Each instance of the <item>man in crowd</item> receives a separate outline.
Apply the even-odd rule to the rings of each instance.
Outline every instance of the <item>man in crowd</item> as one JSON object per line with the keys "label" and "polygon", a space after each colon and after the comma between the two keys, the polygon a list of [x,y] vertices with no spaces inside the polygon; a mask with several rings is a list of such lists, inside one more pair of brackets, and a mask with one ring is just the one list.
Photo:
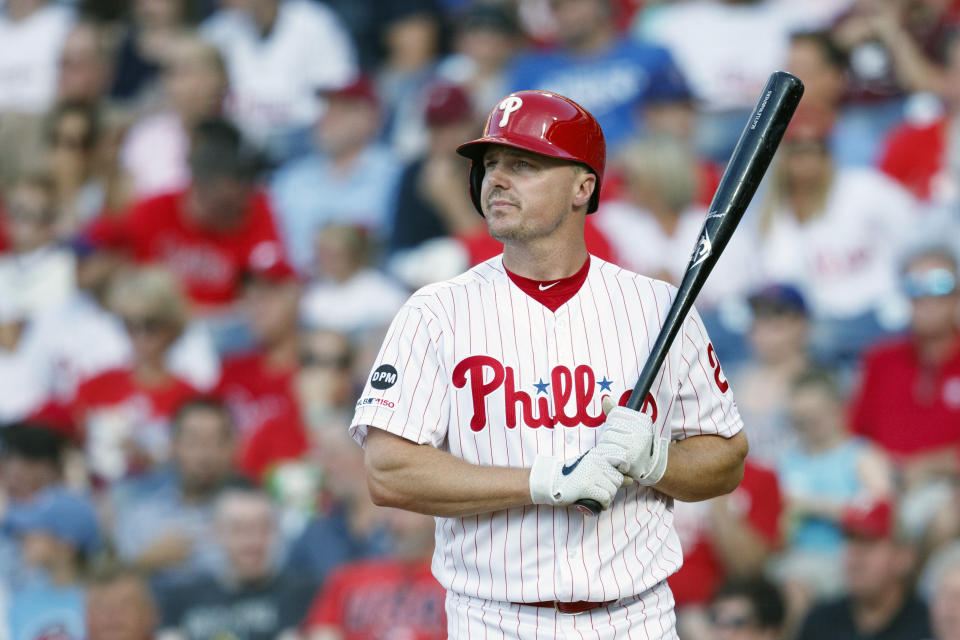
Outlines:
{"label": "man in crowd", "polygon": [[153,640],[157,622],[157,613],[152,593],[143,575],[136,570],[120,565],[109,564],[95,567],[86,580],[86,640]]}
{"label": "man in crowd", "polygon": [[721,585],[713,599],[710,612],[710,640],[780,640],[782,637],[786,614],[785,602],[777,586],[762,578],[754,578],[729,581]]}
{"label": "man in crowd", "polygon": [[252,640],[276,640],[299,627],[307,612],[316,584],[292,572],[278,569],[278,545],[277,516],[268,495],[256,489],[233,488],[224,492],[216,502],[215,537],[226,558],[226,566],[219,570],[208,572],[191,581],[160,592],[159,599],[162,611],[162,628],[170,632],[165,637],[189,640],[205,640],[217,637],[237,637]]}
{"label": "man in crowd", "polygon": [[819,640],[825,638],[840,640],[880,639],[885,640],[912,640],[929,637],[929,623],[926,606],[911,592],[910,578],[915,560],[914,549],[898,529],[893,508],[889,502],[875,502],[850,508],[842,521],[847,538],[844,568],[848,592],[839,599],[819,604],[812,609],[802,624],[797,640]]}
{"label": "man in crowd", "polygon": [[235,439],[230,415],[223,406],[214,401],[197,399],[186,403],[178,411],[172,425],[172,460],[170,466],[146,477],[119,485],[112,494],[111,505],[115,521],[114,537],[119,555],[123,560],[163,579],[182,577],[209,568],[216,554],[213,538],[213,505],[217,496],[233,474],[234,447]]}

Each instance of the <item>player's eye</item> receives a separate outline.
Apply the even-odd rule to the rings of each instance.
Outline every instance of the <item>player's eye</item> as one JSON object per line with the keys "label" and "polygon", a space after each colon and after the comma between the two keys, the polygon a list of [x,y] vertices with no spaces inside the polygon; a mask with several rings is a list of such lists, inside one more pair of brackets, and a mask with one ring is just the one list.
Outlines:
{"label": "player's eye", "polygon": [[484,165],[485,169],[490,170],[496,167],[497,162],[494,160],[485,160]]}
{"label": "player's eye", "polygon": [[519,169],[530,169],[534,166],[529,162],[525,160],[516,160],[515,166]]}

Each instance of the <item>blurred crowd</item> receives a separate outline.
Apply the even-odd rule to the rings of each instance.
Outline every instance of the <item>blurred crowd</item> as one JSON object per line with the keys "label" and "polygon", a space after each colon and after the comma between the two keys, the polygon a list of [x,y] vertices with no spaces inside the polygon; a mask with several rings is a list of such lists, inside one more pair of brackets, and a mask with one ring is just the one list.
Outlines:
{"label": "blurred crowd", "polygon": [[675,284],[681,276],[724,166],[770,72],[785,68],[805,81],[805,96],[755,200],[697,302],[739,406],[751,448],[743,483],[728,497],[674,505],[685,565],[672,579],[682,640],[855,638],[957,640],[960,625],[960,1],[939,0],[0,0],[0,603],[2,640],[289,639],[446,638],[442,590],[429,574],[433,520],[370,504],[361,453],[345,428],[387,325],[411,292],[500,253],[468,199],[467,167],[454,148],[478,133],[491,106],[513,89],[549,89],[571,97],[597,116],[607,136],[609,164],[599,211],[586,219],[592,254]]}

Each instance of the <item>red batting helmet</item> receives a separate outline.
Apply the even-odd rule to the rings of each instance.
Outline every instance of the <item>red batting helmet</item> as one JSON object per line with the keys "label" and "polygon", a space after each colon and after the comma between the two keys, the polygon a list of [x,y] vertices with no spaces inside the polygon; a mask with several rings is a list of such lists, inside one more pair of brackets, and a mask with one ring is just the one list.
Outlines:
{"label": "red batting helmet", "polygon": [[590,113],[570,99],[551,92],[527,90],[513,93],[503,98],[488,116],[482,137],[458,146],[457,153],[471,159],[470,192],[474,206],[481,214],[480,189],[484,175],[483,154],[488,144],[497,144],[524,150],[551,157],[568,160],[586,165],[597,177],[596,186],[588,206],[588,213],[596,212],[605,165],[606,151],[604,137],[598,122]]}

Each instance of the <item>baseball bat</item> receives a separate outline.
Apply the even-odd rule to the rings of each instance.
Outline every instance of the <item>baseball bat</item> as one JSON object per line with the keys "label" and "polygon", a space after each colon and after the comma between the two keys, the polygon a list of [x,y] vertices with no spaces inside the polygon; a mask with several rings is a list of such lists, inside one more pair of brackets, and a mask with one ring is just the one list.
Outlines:
{"label": "baseball bat", "polygon": [[[671,346],[693,303],[740,221],[771,161],[803,93],[803,83],[796,77],[781,70],[771,75],[735,146],[710,205],[708,212],[675,298],[626,405],[630,409],[640,411]],[[592,499],[580,499],[575,505],[582,511],[596,515],[601,512],[601,505]]]}

